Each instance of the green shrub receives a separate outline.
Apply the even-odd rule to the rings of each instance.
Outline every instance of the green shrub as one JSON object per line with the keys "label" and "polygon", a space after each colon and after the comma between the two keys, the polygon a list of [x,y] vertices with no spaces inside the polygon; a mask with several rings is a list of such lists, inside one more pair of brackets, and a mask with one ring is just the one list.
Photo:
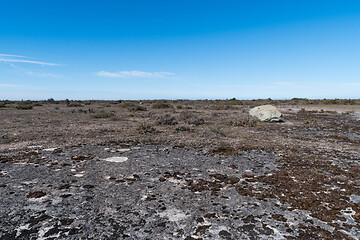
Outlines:
{"label": "green shrub", "polygon": [[356,101],[353,99],[344,99],[343,101],[342,99],[342,104],[347,105],[352,105],[356,104]]}
{"label": "green shrub", "polygon": [[227,120],[227,125],[231,126],[242,127],[254,127],[258,125],[259,121],[258,119],[247,114],[239,114],[238,116],[231,118]]}
{"label": "green shrub", "polygon": [[51,103],[55,103],[55,100],[52,98],[50,98],[46,100],[48,101],[46,102]]}
{"label": "green shrub", "polygon": [[155,109],[167,109],[172,108],[174,107],[170,104],[164,103],[156,103],[152,105],[152,108]]}
{"label": "green shrub", "polygon": [[178,123],[175,117],[168,114],[161,116],[159,116],[156,123],[159,125],[174,125],[178,124]]}
{"label": "green shrub", "polygon": [[137,129],[141,134],[152,133],[152,134],[160,132],[154,128],[154,127],[149,124],[142,123]]}
{"label": "green shrub", "polygon": [[210,152],[214,154],[225,155],[233,155],[237,154],[237,153],[236,149],[229,144],[224,142],[220,142],[218,145],[210,149]]}
{"label": "green shrub", "polygon": [[140,106],[137,106],[135,107],[127,109],[130,111],[146,111],[148,110],[144,107]]}
{"label": "green shrub", "polygon": [[33,109],[33,106],[31,105],[17,105],[16,108],[18,110],[28,110]]}
{"label": "green shrub", "polygon": [[91,116],[93,118],[98,119],[105,118],[109,118],[114,116],[114,113],[104,112],[100,112],[102,113],[98,113]]}
{"label": "green shrub", "polygon": [[137,107],[137,104],[136,104],[132,102],[124,102],[122,103],[121,103],[120,107],[125,108],[133,108]]}

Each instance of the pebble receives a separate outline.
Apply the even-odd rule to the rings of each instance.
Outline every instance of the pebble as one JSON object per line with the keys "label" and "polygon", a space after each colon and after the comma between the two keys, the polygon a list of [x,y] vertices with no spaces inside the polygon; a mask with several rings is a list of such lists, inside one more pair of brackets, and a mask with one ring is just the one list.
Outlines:
{"label": "pebble", "polygon": [[129,159],[126,157],[110,157],[102,160],[105,160],[103,161],[114,162],[121,163],[126,161]]}

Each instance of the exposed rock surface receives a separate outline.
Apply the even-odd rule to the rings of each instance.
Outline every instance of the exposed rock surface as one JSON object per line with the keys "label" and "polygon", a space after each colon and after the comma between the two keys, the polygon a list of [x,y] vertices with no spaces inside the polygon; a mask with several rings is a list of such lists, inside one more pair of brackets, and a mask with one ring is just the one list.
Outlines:
{"label": "exposed rock surface", "polygon": [[264,122],[278,122],[282,120],[282,115],[277,109],[277,108],[271,105],[262,105],[260,106],[259,106],[252,108],[249,112],[250,115],[255,117]]}
{"label": "exposed rock surface", "polygon": [[[327,236],[331,239],[358,238],[360,234],[357,228],[356,203],[359,197],[352,191],[350,207],[343,205],[336,205],[342,215],[334,215],[335,222],[320,220],[299,204],[297,199],[287,204],[284,198],[293,196],[293,192],[283,191],[284,199],[278,199],[281,194],[278,190],[289,184],[288,172],[279,171],[282,167],[281,156],[274,152],[258,150],[244,151],[241,155],[226,156],[208,155],[205,151],[188,148],[173,148],[166,146],[139,145],[122,154],[127,161],[108,162],[103,160],[118,155],[117,146],[108,146],[105,151],[103,146],[86,145],[74,147],[64,148],[57,152],[37,149],[39,162],[12,159],[0,164],[1,187],[0,192],[0,239],[286,239],[322,239]],[[291,190],[301,182],[292,182]],[[81,160],[76,156],[88,156]],[[297,188],[305,193],[306,189]],[[328,203],[327,208],[333,207]],[[293,180],[303,181],[307,179]]]}

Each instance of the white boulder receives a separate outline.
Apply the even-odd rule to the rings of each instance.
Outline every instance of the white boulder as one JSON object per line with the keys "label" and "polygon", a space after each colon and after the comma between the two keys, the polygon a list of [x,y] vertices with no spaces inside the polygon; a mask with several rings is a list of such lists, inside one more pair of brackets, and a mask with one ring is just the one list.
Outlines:
{"label": "white boulder", "polygon": [[271,105],[262,105],[260,106],[259,106],[252,108],[249,112],[250,115],[255,117],[264,122],[278,122],[282,120],[282,115],[277,109],[277,108]]}

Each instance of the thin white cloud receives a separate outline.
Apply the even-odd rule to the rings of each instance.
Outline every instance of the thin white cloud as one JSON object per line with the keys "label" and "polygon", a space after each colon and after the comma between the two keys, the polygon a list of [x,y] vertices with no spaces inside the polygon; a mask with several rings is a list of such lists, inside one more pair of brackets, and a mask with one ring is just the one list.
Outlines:
{"label": "thin white cloud", "polygon": [[35,77],[39,77],[52,78],[60,78],[61,76],[56,74],[50,73],[35,73],[30,71],[25,73],[27,74],[27,75]]}
{"label": "thin white cloud", "polygon": [[6,54],[0,54],[1,57],[15,57],[22,58],[26,58],[28,57],[18,55]]}
{"label": "thin white cloud", "polygon": [[3,88],[8,87],[18,87],[21,85],[11,84],[6,84],[0,83],[0,87],[5,87]]}
{"label": "thin white cloud", "polygon": [[274,82],[271,84],[278,86],[294,86],[296,85],[292,82],[283,81],[281,82]]}
{"label": "thin white cloud", "polygon": [[58,64],[45,62],[36,61],[21,59],[12,59],[0,58],[0,62],[9,63],[27,63],[43,65],[54,66],[58,66]]}
{"label": "thin white cloud", "polygon": [[133,71],[126,71],[114,72],[101,71],[96,73],[96,75],[100,77],[117,78],[151,78],[155,77],[162,78],[172,76],[176,75],[174,73],[166,72],[153,72]]}
{"label": "thin white cloud", "polygon": [[30,57],[20,56],[21,55],[6,54],[0,54],[0,63],[10,63],[8,64],[15,63],[25,63],[42,65],[53,66],[58,66],[59,64],[52,63],[39,61],[30,60],[26,59]]}

